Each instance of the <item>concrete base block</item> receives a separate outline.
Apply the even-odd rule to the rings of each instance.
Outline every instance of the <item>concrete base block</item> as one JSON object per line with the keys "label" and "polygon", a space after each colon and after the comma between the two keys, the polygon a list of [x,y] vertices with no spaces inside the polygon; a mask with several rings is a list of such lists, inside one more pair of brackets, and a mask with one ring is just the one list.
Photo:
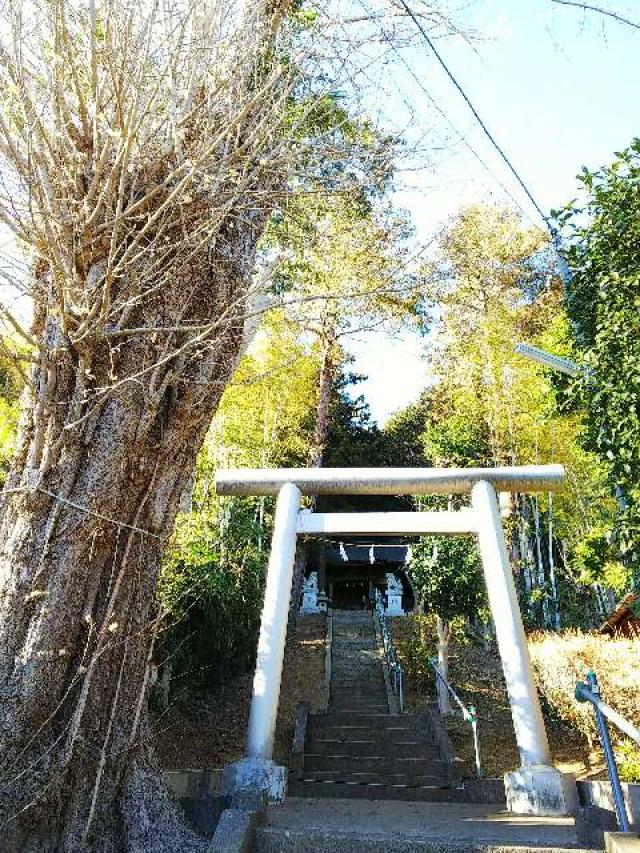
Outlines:
{"label": "concrete base block", "polygon": [[223,811],[215,831],[208,853],[249,853],[253,850],[256,831],[259,821],[259,816],[257,812],[233,808]]}
{"label": "concrete base block", "polygon": [[610,832],[605,834],[605,847],[606,853],[639,853],[640,849],[640,835],[633,833]]}
{"label": "concrete base block", "polygon": [[618,831],[618,823],[614,812],[590,804],[589,806],[579,806],[575,818],[576,835],[578,843],[584,847],[602,850],[605,845],[605,833]]}
{"label": "concrete base block", "polygon": [[278,803],[283,801],[286,795],[287,781],[287,769],[276,764],[273,760],[250,758],[246,758],[235,763],[228,765],[223,769],[220,784],[221,794],[234,796],[242,794],[251,794],[259,792],[266,792],[269,803]]}
{"label": "concrete base block", "polygon": [[530,767],[524,767],[505,775],[504,779],[507,808],[515,814],[547,816],[557,816],[575,814],[578,806],[578,801],[575,777],[570,774],[563,774],[554,767],[539,765]]}

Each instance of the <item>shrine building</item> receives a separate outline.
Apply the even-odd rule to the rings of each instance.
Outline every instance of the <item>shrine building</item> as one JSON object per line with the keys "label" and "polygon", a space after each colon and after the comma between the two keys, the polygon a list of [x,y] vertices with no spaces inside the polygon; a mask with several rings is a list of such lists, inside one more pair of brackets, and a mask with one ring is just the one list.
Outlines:
{"label": "shrine building", "polygon": [[325,613],[328,607],[338,610],[362,610],[371,608],[377,590],[382,597],[387,614],[391,616],[402,616],[413,611],[416,604],[414,591],[407,572],[408,563],[411,557],[411,546],[396,544],[391,545],[384,542],[348,543],[331,541],[324,544],[320,551],[310,555],[300,606],[300,613]]}

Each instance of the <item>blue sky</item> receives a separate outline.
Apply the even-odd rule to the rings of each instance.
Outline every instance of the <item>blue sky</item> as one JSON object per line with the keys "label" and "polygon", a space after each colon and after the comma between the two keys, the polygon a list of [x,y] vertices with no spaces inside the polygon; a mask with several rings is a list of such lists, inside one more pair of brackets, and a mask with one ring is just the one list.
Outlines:
{"label": "blue sky", "polygon": [[[548,0],[475,0],[457,18],[459,24],[479,35],[471,47],[461,39],[440,39],[436,45],[479,112],[524,179],[543,209],[558,207],[577,194],[576,174],[584,164],[593,168],[612,159],[614,151],[626,146],[640,131],[640,32],[594,14],[555,4]],[[400,175],[396,201],[411,212],[420,241],[426,241],[465,203],[482,199],[512,203],[432,107],[405,67],[396,61],[385,66],[379,97],[369,104],[387,126],[405,126],[411,109],[416,110],[406,134],[409,145],[426,131],[426,148],[440,149],[427,154],[418,171]],[[390,413],[415,399],[428,380],[419,340],[410,336],[395,342],[381,336],[352,344],[357,370],[370,376],[360,388],[369,400],[374,416],[382,423]],[[451,83],[425,45],[404,50],[403,56],[425,87],[534,222],[541,221],[480,130]],[[602,2],[605,6],[640,21],[640,4]]]}

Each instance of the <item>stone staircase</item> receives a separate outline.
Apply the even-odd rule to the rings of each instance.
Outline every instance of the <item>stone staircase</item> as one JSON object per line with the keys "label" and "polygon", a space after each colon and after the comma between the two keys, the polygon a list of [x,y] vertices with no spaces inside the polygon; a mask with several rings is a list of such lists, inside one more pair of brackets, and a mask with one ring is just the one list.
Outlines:
{"label": "stone staircase", "polygon": [[380,650],[371,613],[334,612],[332,624],[331,671],[327,713],[310,715],[307,702],[298,706],[286,802],[269,807],[263,816],[237,805],[223,813],[210,853],[392,853],[597,853],[580,846],[573,818],[518,817],[505,810],[502,786],[499,793],[488,779],[481,792],[470,783],[458,784],[451,773],[452,757],[437,718],[429,709],[423,714],[397,714],[389,710]]}
{"label": "stone staircase", "polygon": [[289,792],[292,796],[373,799],[439,800],[450,799],[450,766],[442,756],[427,714],[401,715],[390,713],[380,651],[372,616],[370,612],[333,611],[330,694],[328,713],[308,716],[302,768],[289,775]]}
{"label": "stone staircase", "polygon": [[369,611],[333,611],[332,621],[331,675],[330,690],[329,713],[350,712],[376,714],[387,714],[389,710],[381,657],[372,616]]}

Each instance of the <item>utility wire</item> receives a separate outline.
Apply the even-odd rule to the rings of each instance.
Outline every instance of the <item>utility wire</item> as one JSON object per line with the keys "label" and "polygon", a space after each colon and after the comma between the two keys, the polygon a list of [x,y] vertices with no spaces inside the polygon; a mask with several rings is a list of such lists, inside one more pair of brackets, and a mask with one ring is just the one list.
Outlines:
{"label": "utility wire", "polygon": [[592,11],[611,18],[619,22],[640,30],[640,23],[631,20],[611,10],[606,9],[602,7],[593,5],[589,3],[580,2],[577,0],[551,0],[556,4],[573,7],[587,11]]}
{"label": "utility wire", "polygon": [[544,212],[500,145],[491,133],[462,87],[447,65],[420,21],[405,0],[398,0],[419,31],[443,69],[462,97],[486,136],[489,140],[520,185],[529,200],[546,225],[553,237],[556,232]]}
{"label": "utility wire", "polygon": [[520,203],[470,143],[464,134],[456,126],[434,98],[413,69],[399,51],[392,43],[388,35],[382,29],[382,35],[391,46],[396,57],[404,66],[415,82],[437,112],[446,122],[461,142],[477,160],[501,190],[530,222],[534,223],[530,216]]}

